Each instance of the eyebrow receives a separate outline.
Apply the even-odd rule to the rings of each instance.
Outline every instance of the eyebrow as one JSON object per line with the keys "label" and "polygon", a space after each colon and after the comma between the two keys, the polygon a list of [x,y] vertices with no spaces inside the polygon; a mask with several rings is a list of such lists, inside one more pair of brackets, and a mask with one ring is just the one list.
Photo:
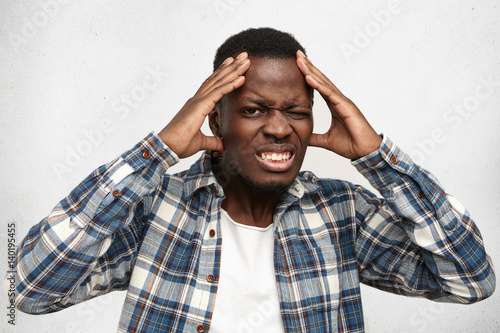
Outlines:
{"label": "eyebrow", "polygon": [[[252,98],[246,98],[245,100],[248,102],[258,105],[265,108],[270,108],[270,106],[265,102],[261,100],[257,100]],[[310,107],[312,106],[299,103],[291,103],[287,105],[282,109],[287,110],[292,109],[297,107],[312,108]]]}

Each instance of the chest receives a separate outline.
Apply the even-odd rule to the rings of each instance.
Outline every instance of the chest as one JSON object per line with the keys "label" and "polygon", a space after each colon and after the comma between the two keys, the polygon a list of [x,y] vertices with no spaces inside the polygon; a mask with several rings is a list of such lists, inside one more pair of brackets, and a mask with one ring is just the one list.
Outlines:
{"label": "chest", "polygon": [[[290,205],[277,210],[274,218],[276,224],[272,249],[274,273],[283,321],[288,332],[292,326],[303,331],[313,332],[320,328],[337,328],[342,300],[348,293],[351,300],[360,296],[353,239],[349,221],[338,219],[334,210],[326,213],[313,208],[307,209],[297,205]],[[139,295],[144,303],[152,304],[156,311],[173,314],[181,308],[188,310],[186,325],[202,322],[210,322],[219,284],[223,238],[220,225],[220,202],[216,200],[208,200],[192,205],[182,206],[164,201],[157,205],[147,225],[131,279],[129,291]],[[167,321],[172,317],[164,315]]]}

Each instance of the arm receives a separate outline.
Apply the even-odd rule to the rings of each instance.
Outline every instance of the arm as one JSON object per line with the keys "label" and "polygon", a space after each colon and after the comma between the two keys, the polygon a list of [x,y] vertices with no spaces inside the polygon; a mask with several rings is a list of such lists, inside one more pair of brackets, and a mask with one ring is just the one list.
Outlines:
{"label": "arm", "polygon": [[299,51],[297,55],[297,63],[309,85],[318,91],[325,100],[332,114],[332,124],[326,134],[312,134],[310,145],[324,148],[350,159],[359,170],[383,196],[385,200],[378,199],[366,190],[358,187],[356,199],[356,212],[358,227],[357,244],[358,262],[362,281],[387,291],[455,302],[474,302],[488,297],[495,290],[495,277],[491,259],[486,255],[479,231],[467,212],[455,199],[448,195],[432,175],[415,164],[389,140],[381,138],[368,123],[356,105],[342,94],[338,88]]}
{"label": "arm", "polygon": [[417,165],[388,139],[384,138],[379,150],[352,163],[383,196],[384,200],[377,199],[365,190],[358,188],[356,206],[359,212],[357,244],[358,262],[361,280],[365,283],[390,292],[412,296],[420,296],[439,301],[463,303],[472,303],[489,297],[495,289],[495,276],[491,259],[486,253],[480,232],[467,211],[456,199],[446,193],[434,176]]}
{"label": "arm", "polygon": [[190,156],[203,149],[222,150],[222,142],[220,138],[204,136],[200,130],[204,120],[214,109],[221,97],[242,85],[244,81],[243,73],[247,70],[250,64],[246,53],[242,53],[237,59],[229,58],[202,84],[200,88],[165,128],[157,135],[151,135],[115,161],[96,170],[55,207],[49,216],[33,227],[18,249],[17,262],[17,288],[16,305],[20,310],[30,313],[42,313],[53,312],[110,291],[127,287],[142,237],[142,226],[147,220],[154,201],[154,195],[161,185],[165,172],[181,158]]}
{"label": "arm", "polygon": [[57,311],[90,298],[115,290],[126,288],[134,262],[137,248],[141,241],[142,225],[151,208],[153,195],[168,167],[176,163],[177,157],[166,150],[161,141],[151,134],[133,148],[112,162],[97,169],[77,186],[69,195],[60,202],[44,220],[32,227],[28,234],[20,244],[17,256],[17,290],[16,305],[21,311],[38,314]]}

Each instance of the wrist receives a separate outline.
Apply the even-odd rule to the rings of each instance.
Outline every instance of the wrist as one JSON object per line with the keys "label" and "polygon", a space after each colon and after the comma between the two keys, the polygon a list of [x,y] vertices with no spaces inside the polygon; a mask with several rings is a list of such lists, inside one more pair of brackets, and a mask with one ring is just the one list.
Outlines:
{"label": "wrist", "polygon": [[351,158],[352,161],[362,158],[369,155],[378,150],[379,150],[383,139],[380,135],[377,134],[376,137],[373,137],[370,142],[365,144],[362,150],[358,151],[358,152],[354,158]]}

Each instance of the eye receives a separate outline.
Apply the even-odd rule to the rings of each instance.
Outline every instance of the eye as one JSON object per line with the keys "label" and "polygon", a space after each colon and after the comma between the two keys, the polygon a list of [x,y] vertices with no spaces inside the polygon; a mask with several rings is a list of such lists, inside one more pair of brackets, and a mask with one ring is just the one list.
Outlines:
{"label": "eye", "polygon": [[287,113],[290,118],[300,120],[302,119],[311,118],[311,113],[307,111],[301,111],[298,110],[294,111],[288,111]]}
{"label": "eye", "polygon": [[242,112],[247,115],[257,115],[262,113],[262,111],[258,109],[252,108],[247,108],[249,109],[244,109]]}

